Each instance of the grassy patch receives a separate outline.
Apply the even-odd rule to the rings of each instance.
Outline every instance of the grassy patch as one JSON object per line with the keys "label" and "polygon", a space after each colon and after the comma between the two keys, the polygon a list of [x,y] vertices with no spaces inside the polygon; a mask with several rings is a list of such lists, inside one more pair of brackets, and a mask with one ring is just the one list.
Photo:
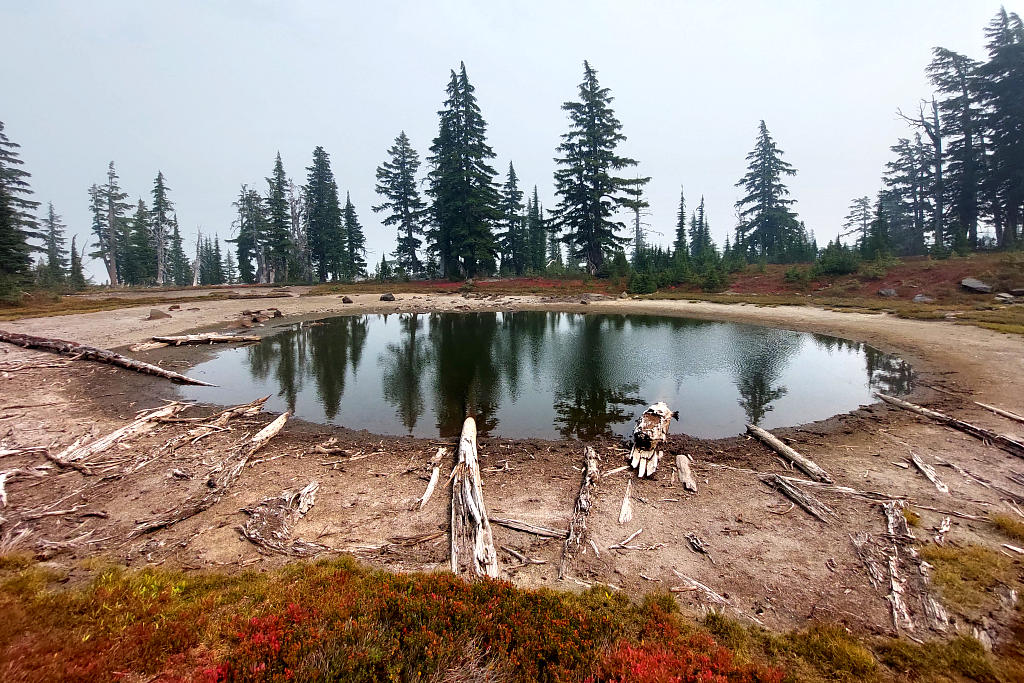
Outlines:
{"label": "grassy patch", "polygon": [[1010,558],[985,547],[973,545],[962,547],[928,545],[921,549],[921,557],[934,567],[933,581],[939,588],[943,601],[963,612],[970,613],[989,608],[999,599],[994,593],[997,586],[1014,582],[1015,572]]}
{"label": "grassy patch", "polygon": [[1014,540],[1024,542],[1024,523],[1018,519],[1007,514],[1001,513],[990,514],[990,520],[996,528],[1006,536]]}
{"label": "grassy patch", "polygon": [[902,507],[902,513],[909,526],[914,527],[920,527],[921,515],[908,506]]}

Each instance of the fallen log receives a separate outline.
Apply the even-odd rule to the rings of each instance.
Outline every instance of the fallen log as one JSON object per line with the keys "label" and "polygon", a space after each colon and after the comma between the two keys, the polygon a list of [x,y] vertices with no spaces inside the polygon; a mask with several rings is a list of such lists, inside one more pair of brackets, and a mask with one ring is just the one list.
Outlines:
{"label": "fallen log", "polygon": [[697,492],[697,486],[690,469],[688,456],[681,453],[676,455],[676,474],[680,483],[686,491]]}
{"label": "fallen log", "polygon": [[453,472],[450,537],[450,563],[453,574],[459,574],[463,564],[471,567],[474,574],[496,577],[500,574],[490,525],[483,500],[480,470],[477,457],[476,424],[472,417],[467,417],[464,423],[458,450],[458,459]]}
{"label": "fallen log", "polygon": [[938,478],[933,467],[925,462],[915,453],[911,452],[911,459],[914,465],[940,492],[948,494],[949,490],[948,486]]}
{"label": "fallen log", "polygon": [[809,494],[798,488],[792,479],[776,474],[769,474],[761,478],[762,482],[775,489],[784,495],[797,505],[823,523],[829,524],[839,520],[837,513],[828,506]]}
{"label": "fallen log", "polygon": [[975,401],[975,404],[992,412],[1006,418],[1017,422],[1024,423],[1024,416],[1018,414],[1013,412],[980,402]]}
{"label": "fallen log", "polygon": [[815,463],[784,443],[769,432],[753,424],[747,424],[746,428],[749,433],[756,437],[788,461],[796,466],[814,480],[822,483],[833,484],[830,475]]}
{"label": "fallen log", "polygon": [[595,488],[600,476],[598,456],[592,447],[586,446],[584,455],[585,465],[581,484],[570,521],[568,535],[564,543],[559,568],[558,579],[563,579],[573,558],[578,554],[583,544],[587,531],[587,517],[593,504]]}
{"label": "fallen log", "polygon": [[666,442],[673,414],[664,402],[658,402],[647,408],[636,421],[633,432],[633,441],[629,456],[631,467],[636,468],[640,478],[654,474],[657,469],[659,461],[663,454],[660,450]]}
{"label": "fallen log", "polygon": [[242,510],[249,516],[240,529],[241,535],[254,544],[260,551],[300,557],[309,557],[331,549],[320,544],[292,538],[292,531],[295,525],[314,505],[319,485],[315,480],[297,492],[285,491],[279,496],[264,499],[254,507]]}
{"label": "fallen log", "polygon": [[[263,409],[270,396],[266,396],[247,403],[229,408],[206,419],[210,421],[191,429],[187,432],[186,437],[193,444],[215,432],[224,431],[231,420],[241,417],[250,417],[258,415]],[[178,443],[178,447],[184,444],[184,439]]]}
{"label": "fallen log", "polygon": [[0,341],[26,348],[48,351],[80,359],[109,364],[142,373],[165,378],[179,383],[203,386],[213,386],[212,384],[171,371],[158,366],[133,359],[108,350],[69,341],[8,332],[0,330]]}
{"label": "fallen log", "polygon": [[887,403],[921,415],[968,434],[985,442],[990,443],[1014,455],[1024,458],[1024,442],[1007,435],[1001,435],[989,430],[927,408],[887,395],[876,393],[879,398]]}
{"label": "fallen log", "polygon": [[171,418],[188,408],[189,404],[173,402],[159,408],[143,413],[126,425],[108,434],[84,444],[78,439],[59,454],[47,453],[47,457],[59,466],[75,468],[90,475],[89,458],[104,452],[121,441],[148,433],[158,426],[161,420]]}
{"label": "fallen log", "polygon": [[261,337],[252,335],[245,336],[241,335],[228,335],[216,333],[204,333],[199,334],[172,336],[153,336],[152,341],[169,345],[179,346],[185,344],[207,344],[224,343],[247,342],[256,342],[260,341]]}
{"label": "fallen log", "polygon": [[560,538],[565,539],[568,535],[568,531],[555,529],[513,519],[493,516],[488,518],[490,522],[506,528],[547,538]]}
{"label": "fallen log", "polygon": [[439,479],[440,471],[440,464],[444,456],[447,452],[447,448],[440,447],[435,455],[431,460],[432,470],[428,484],[424,493],[419,500],[417,505],[419,510],[423,509],[431,497],[434,490]]}
{"label": "fallen log", "polygon": [[208,489],[205,493],[197,492],[188,497],[185,501],[165,514],[139,522],[129,534],[130,539],[146,533],[171,526],[195,515],[211,507],[220,500],[244,469],[250,458],[272,438],[282,430],[291,412],[285,412],[258,432],[246,443],[240,446],[212,470],[206,484]]}

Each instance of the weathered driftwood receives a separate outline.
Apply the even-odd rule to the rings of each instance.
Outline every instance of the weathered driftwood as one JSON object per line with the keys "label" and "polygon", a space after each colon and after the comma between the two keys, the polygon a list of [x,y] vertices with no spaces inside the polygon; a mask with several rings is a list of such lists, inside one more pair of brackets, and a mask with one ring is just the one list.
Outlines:
{"label": "weathered driftwood", "polygon": [[690,532],[686,536],[688,542],[694,552],[707,556],[713,565],[716,564],[711,554],[706,542],[694,533]]}
{"label": "weathered driftwood", "polygon": [[234,419],[242,417],[250,417],[258,415],[263,409],[270,396],[265,396],[249,403],[232,407],[205,419],[210,420],[187,431],[185,438],[178,443],[178,447],[184,444],[185,439],[189,440],[193,444],[215,432],[226,430],[229,422]]}
{"label": "weathered driftwood", "polygon": [[730,609],[736,614],[741,617],[749,620],[758,625],[763,626],[762,622],[752,615],[734,606],[729,600],[706,585],[674,569],[673,573],[682,580],[686,582],[686,585],[673,587],[669,589],[672,592],[694,592],[701,596],[702,600],[709,602],[714,606]]}
{"label": "weathered driftwood", "polygon": [[886,580],[887,569],[884,571],[879,560],[870,534],[863,532],[859,532],[850,536],[851,541],[859,558],[867,570],[870,584],[877,588],[881,587]]}
{"label": "weathered driftwood", "polygon": [[507,552],[514,558],[519,561],[521,565],[534,565],[547,564],[546,560],[540,560],[529,557],[507,546],[501,546],[501,549]]}
{"label": "weathered driftwood", "polygon": [[933,467],[922,460],[917,454],[912,452],[911,458],[914,465],[940,492],[948,494],[949,490],[948,486],[938,478]]}
{"label": "weathered driftwood", "polygon": [[220,500],[244,469],[250,458],[271,439],[282,430],[291,413],[285,412],[254,435],[248,442],[243,444],[212,470],[208,479],[206,492],[199,491],[191,495],[179,505],[162,515],[139,522],[129,535],[129,539],[155,530],[168,527],[193,516],[211,507]]}
{"label": "weathered driftwood", "polygon": [[663,455],[661,450],[666,442],[673,413],[664,402],[658,402],[647,408],[637,420],[633,432],[633,441],[629,455],[631,467],[636,468],[640,478],[654,474],[657,469],[659,460]]}
{"label": "weathered driftwood", "polygon": [[499,568],[490,525],[483,500],[481,476],[477,457],[476,424],[472,417],[467,417],[464,423],[458,450],[458,459],[453,472],[450,537],[450,562],[452,573],[459,574],[464,564],[479,576],[498,577]]}
{"label": "weathered driftwood", "polygon": [[621,542],[609,546],[609,549],[631,549],[629,550],[641,549],[641,546],[630,546],[629,543],[641,534],[644,528],[641,528],[634,532]]}
{"label": "weathered driftwood", "polygon": [[279,496],[265,499],[253,507],[244,509],[248,516],[240,531],[243,536],[259,548],[261,552],[266,552],[305,557],[311,556],[330,550],[325,545],[292,538],[292,532],[295,525],[315,504],[319,483],[313,481],[298,492],[285,491]]}
{"label": "weathered driftwood", "polygon": [[488,518],[490,522],[506,528],[547,538],[558,538],[565,539],[568,535],[568,531],[556,529],[508,518],[492,516]]}
{"label": "weathered driftwood", "polygon": [[0,331],[0,341],[23,347],[53,352],[79,359],[89,360],[113,365],[138,372],[165,378],[180,383],[204,386],[214,386],[208,383],[163,368],[158,366],[133,359],[108,350],[64,340]]}
{"label": "weathered driftwood", "polygon": [[[945,632],[949,621],[948,615],[940,603],[930,593],[930,565],[921,560],[915,548],[915,539],[904,514],[905,503],[900,500],[893,500],[882,505],[891,546],[888,558],[888,565],[890,577],[890,592],[889,596],[894,624],[897,630],[913,631],[915,626],[909,605],[904,598],[905,594],[913,596],[920,607],[930,628],[939,632]],[[901,567],[908,569],[905,573],[901,571]]]}
{"label": "weathered driftwood", "polygon": [[627,486],[620,509],[618,521],[620,525],[627,523],[632,520],[633,514],[631,498],[632,480],[631,477],[627,482]]}
{"label": "weathered driftwood", "polygon": [[143,413],[127,424],[101,437],[85,443],[80,438],[59,454],[47,453],[47,457],[59,466],[75,468],[87,474],[92,473],[89,463],[90,458],[102,453],[121,441],[148,433],[157,427],[162,419],[172,418],[188,408],[189,404],[173,402],[159,408]]}
{"label": "weathered driftwood", "polygon": [[805,511],[824,523],[829,524],[839,519],[837,513],[831,508],[797,486],[794,479],[775,474],[767,474],[761,478],[761,481],[780,492]]}
{"label": "weathered driftwood", "polygon": [[446,447],[440,447],[431,460],[432,472],[427,486],[424,493],[418,501],[417,506],[419,510],[422,510],[430,499],[439,479],[440,473],[440,465],[447,451]]}
{"label": "weathered driftwood", "polygon": [[216,333],[204,333],[200,334],[169,336],[153,336],[152,341],[175,346],[194,344],[236,343],[241,342],[256,342],[260,341],[261,337],[252,335],[228,335]]}
{"label": "weathered driftwood", "polygon": [[599,462],[597,454],[592,447],[586,446],[584,454],[584,470],[580,488],[570,521],[568,535],[564,543],[559,568],[558,578],[563,579],[573,558],[578,554],[583,544],[587,531],[587,518],[594,501],[594,490],[600,477]]}
{"label": "weathered driftwood", "polygon": [[1017,422],[1024,423],[1024,416],[1021,415],[1014,412],[983,403],[975,401],[975,404],[1003,417]]}
{"label": "weathered driftwood", "polygon": [[834,483],[828,473],[811,460],[798,452],[767,431],[753,424],[747,424],[746,428],[749,433],[757,438],[816,481],[829,484]]}
{"label": "weathered driftwood", "polygon": [[688,456],[681,453],[676,455],[676,474],[680,483],[686,491],[697,492],[697,486],[690,469]]}
{"label": "weathered driftwood", "polygon": [[878,397],[887,403],[924,416],[975,437],[985,442],[990,443],[1014,455],[1024,458],[1024,442],[1007,435],[1001,435],[989,430],[927,408],[887,395],[876,393]]}

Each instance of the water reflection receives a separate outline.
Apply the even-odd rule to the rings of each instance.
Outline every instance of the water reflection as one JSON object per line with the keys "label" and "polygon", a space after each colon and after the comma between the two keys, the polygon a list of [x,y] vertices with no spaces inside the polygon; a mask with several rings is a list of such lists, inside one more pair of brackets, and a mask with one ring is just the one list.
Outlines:
{"label": "water reflection", "polygon": [[747,325],[664,317],[534,312],[364,315],[333,318],[321,325],[283,331],[247,348],[226,350],[193,372],[220,387],[184,389],[189,398],[231,404],[262,389],[275,395],[271,407],[292,410],[299,417],[385,433],[456,436],[467,413],[476,416],[480,433],[585,439],[628,432],[630,423],[647,403],[663,399],[682,413],[678,429],[697,436],[718,437],[741,432],[746,421],[774,427],[821,419],[871,401],[872,390],[901,395],[910,391],[914,376],[908,363],[862,344],[836,338]]}

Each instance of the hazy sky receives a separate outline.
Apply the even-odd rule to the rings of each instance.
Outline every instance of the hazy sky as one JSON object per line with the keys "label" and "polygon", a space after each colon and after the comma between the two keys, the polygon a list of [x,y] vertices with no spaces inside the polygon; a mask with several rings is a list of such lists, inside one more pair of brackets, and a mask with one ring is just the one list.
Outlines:
{"label": "hazy sky", "polygon": [[[627,141],[621,150],[640,161],[638,173],[654,177],[649,186],[652,240],[670,242],[681,184],[692,208],[704,194],[714,237],[720,243],[734,228],[739,179],[761,118],[799,173],[789,183],[798,213],[822,243],[836,234],[851,198],[877,192],[889,146],[907,132],[895,109],[910,110],[931,91],[923,73],[933,45],[983,57],[984,27],[1000,7],[989,0],[904,0],[717,2],[321,2],[0,0],[0,36],[6,56],[0,63],[3,98],[0,115],[9,137],[20,144],[38,201],[51,201],[80,241],[89,231],[87,187],[104,181],[107,162],[115,160],[125,191],[148,199],[157,169],[164,171],[190,249],[197,228],[228,238],[241,182],[264,188],[278,149],[289,177],[302,184],[316,144],[328,150],[341,191],[349,190],[366,230],[370,265],[394,248],[395,236],[373,214],[375,173],[394,137],[404,129],[423,158],[434,134],[450,70],[464,60],[477,93],[501,175],[512,160],[524,186],[537,185],[545,207],[553,207],[553,156],[568,123],[560,103],[575,98],[586,58],[612,93]],[[94,260],[88,270],[102,282],[104,269]]]}

